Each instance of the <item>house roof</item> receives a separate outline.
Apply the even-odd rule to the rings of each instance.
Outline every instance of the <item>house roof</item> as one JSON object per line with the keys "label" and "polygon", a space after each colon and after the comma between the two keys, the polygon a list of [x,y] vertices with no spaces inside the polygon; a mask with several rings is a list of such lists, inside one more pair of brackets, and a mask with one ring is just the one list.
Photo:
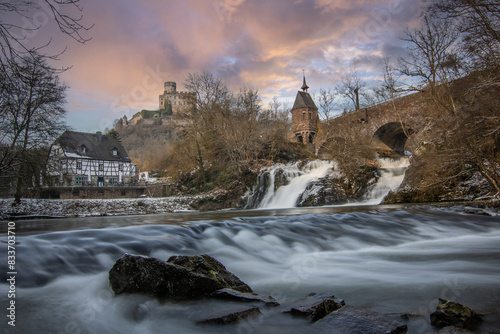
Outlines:
{"label": "house roof", "polygon": [[[103,135],[99,133],[87,133],[72,131],[66,131],[56,140],[56,144],[59,144],[64,151],[66,155],[76,156],[80,156],[84,158],[98,159],[101,160],[110,160],[126,162],[132,162],[121,143],[113,137],[107,135]],[[112,154],[114,149],[116,149],[116,155]],[[81,150],[83,146],[86,150]]]}
{"label": "house roof", "polygon": [[318,109],[309,93],[301,91],[298,91],[297,94],[293,107],[291,110],[293,110],[301,108],[305,108]]}

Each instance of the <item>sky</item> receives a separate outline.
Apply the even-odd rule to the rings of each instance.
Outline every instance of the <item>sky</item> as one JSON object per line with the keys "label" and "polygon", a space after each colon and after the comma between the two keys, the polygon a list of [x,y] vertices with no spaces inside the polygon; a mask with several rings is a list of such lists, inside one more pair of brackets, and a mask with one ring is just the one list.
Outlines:
{"label": "sky", "polygon": [[129,118],[141,109],[158,109],[158,95],[163,94],[163,82],[177,81],[177,91],[184,91],[183,83],[188,73],[207,71],[221,77],[231,90],[236,92],[245,87],[258,89],[264,105],[275,95],[290,106],[302,84],[302,74],[304,69],[312,96],[322,88],[333,88],[345,73],[358,71],[368,83],[381,77],[381,62],[384,57],[396,58],[405,54],[406,50],[401,38],[405,28],[419,25],[423,0],[143,0],[81,0],[83,24],[93,28],[83,34],[89,41],[83,44],[78,43],[58,31],[43,9],[25,18],[39,24],[41,28],[30,36],[37,43],[50,42],[48,48],[54,52],[64,51],[56,65],[72,67],[61,75],[61,80],[69,87],[67,94],[67,124],[75,130],[88,132],[103,131],[112,127],[113,121],[125,115]]}

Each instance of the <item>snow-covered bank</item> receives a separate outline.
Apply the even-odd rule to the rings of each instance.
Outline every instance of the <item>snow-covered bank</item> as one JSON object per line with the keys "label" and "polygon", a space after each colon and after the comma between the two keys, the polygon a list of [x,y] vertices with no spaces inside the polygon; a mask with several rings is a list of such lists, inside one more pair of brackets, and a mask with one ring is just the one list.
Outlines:
{"label": "snow-covered bank", "polygon": [[191,197],[144,198],[138,199],[91,199],[69,200],[29,199],[22,199],[21,204],[12,207],[13,199],[0,199],[0,219],[8,219],[15,216],[38,216],[61,217],[76,217],[99,216],[151,214],[162,213],[169,213],[177,211],[191,210],[192,203],[200,200],[201,196],[195,196]]}

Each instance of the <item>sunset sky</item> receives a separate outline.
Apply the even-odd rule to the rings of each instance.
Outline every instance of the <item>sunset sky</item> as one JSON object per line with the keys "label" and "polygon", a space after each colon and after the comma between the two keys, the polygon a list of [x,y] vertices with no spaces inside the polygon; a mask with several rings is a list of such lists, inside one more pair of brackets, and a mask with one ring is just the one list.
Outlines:
{"label": "sunset sky", "polygon": [[405,27],[418,25],[423,0],[171,0],[82,0],[83,23],[95,26],[83,35],[93,39],[82,45],[57,32],[49,22],[37,33],[36,40],[40,44],[52,37],[50,48],[57,51],[67,48],[57,66],[73,66],[60,77],[69,87],[67,99],[68,124],[76,130],[85,131],[104,130],[112,126],[112,121],[126,114],[129,118],[140,109],[158,109],[158,95],[163,93],[163,81],[176,81],[178,90],[182,90],[186,73],[208,71],[221,77],[232,90],[237,91],[244,87],[258,89],[266,106],[270,98],[277,96],[290,104],[301,85],[303,68],[312,94],[323,88],[333,88],[343,73],[358,69],[367,82],[380,77],[380,62],[383,57],[399,57],[406,52],[400,39]]}

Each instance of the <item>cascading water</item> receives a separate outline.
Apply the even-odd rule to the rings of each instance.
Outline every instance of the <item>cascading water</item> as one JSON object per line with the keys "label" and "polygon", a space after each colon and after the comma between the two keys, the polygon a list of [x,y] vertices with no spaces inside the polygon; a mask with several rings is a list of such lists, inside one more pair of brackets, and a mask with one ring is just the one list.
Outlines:
{"label": "cascading water", "polygon": [[380,171],[380,177],[363,198],[359,204],[374,204],[372,205],[380,204],[390,191],[398,189],[404,178],[405,172],[409,165],[409,157],[403,157],[398,159],[380,158],[379,157],[378,162],[381,166]]}
{"label": "cascading water", "polygon": [[[263,170],[259,176],[258,183],[251,193],[247,195],[247,208],[289,208],[296,207],[299,199],[306,192],[309,184],[327,176],[341,177],[335,162],[327,160],[314,160],[301,167],[300,162],[296,162],[287,164],[276,164]],[[379,158],[378,162],[380,166],[380,176],[377,181],[369,188],[367,193],[358,204],[380,204],[384,197],[391,191],[397,189],[400,185],[404,178],[405,171],[409,164],[409,160],[406,156],[399,159]]]}
{"label": "cascading water", "polygon": [[295,207],[299,197],[310,183],[326,176],[330,173],[333,173],[335,169],[335,162],[326,160],[314,160],[301,167],[300,162],[285,164],[276,164],[263,170],[259,178],[258,185],[248,197],[247,202],[247,207],[252,208],[288,208]]}

